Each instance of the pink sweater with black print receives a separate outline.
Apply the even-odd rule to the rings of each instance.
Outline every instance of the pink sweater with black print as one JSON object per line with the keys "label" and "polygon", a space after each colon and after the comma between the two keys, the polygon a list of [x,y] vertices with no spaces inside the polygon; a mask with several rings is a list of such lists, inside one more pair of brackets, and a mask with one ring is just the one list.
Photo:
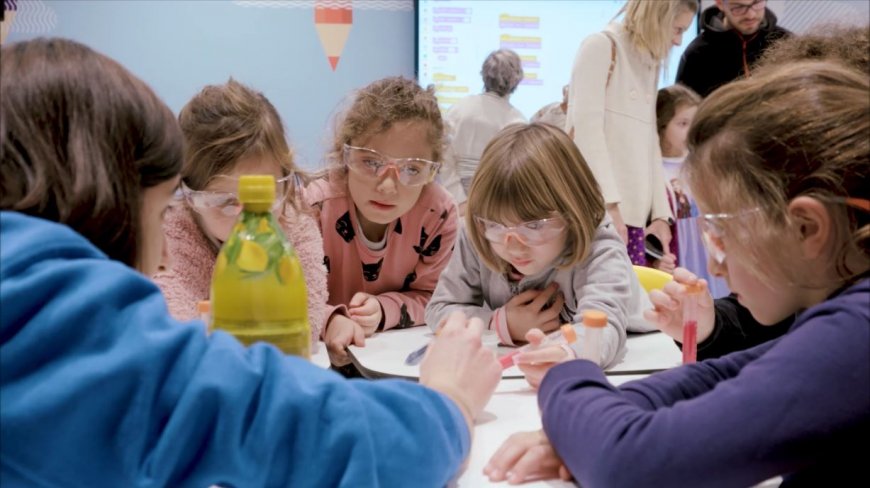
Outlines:
{"label": "pink sweater with black print", "polygon": [[[169,268],[156,274],[153,278],[163,292],[171,314],[178,320],[187,320],[198,318],[196,307],[197,302],[209,299],[212,272],[218,251],[202,232],[191,210],[185,205],[176,203],[168,210],[163,226],[170,263]],[[308,297],[307,305],[313,343],[317,341],[324,324],[333,310],[327,304],[326,273],[323,264],[323,250],[321,238],[316,222],[310,215],[301,214],[293,216],[293,210],[288,205],[287,212],[292,216],[279,218],[281,227],[297,254],[305,277]]]}
{"label": "pink sweater with black print", "polygon": [[456,238],[458,217],[455,204],[450,194],[436,183],[426,185],[413,209],[388,225],[386,244],[382,250],[371,250],[358,236],[360,229],[354,203],[347,193],[346,185],[319,179],[310,183],[304,192],[305,200],[319,212],[319,221],[323,237],[330,303],[334,305],[347,304],[356,292],[363,292],[376,296],[384,311],[384,329],[407,327],[424,324],[424,311],[442,271],[449,261]]}

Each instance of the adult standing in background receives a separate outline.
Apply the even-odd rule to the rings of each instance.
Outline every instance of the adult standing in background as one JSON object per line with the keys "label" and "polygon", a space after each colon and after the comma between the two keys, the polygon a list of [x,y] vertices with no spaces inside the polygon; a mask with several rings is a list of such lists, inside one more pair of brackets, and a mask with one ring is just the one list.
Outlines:
{"label": "adult standing in background", "polygon": [[717,88],[742,76],[748,77],[752,66],[775,41],[791,35],[789,31],[777,25],[777,18],[772,11],[766,8],[766,0],[716,0],[715,5],[705,9],[702,15],[702,33],[690,43],[682,56],[675,81],[689,87],[704,98]]}
{"label": "adult standing in background", "polygon": [[530,122],[541,122],[550,124],[564,130],[566,124],[568,100],[568,84],[562,87],[562,100],[557,102],[553,102],[541,108],[531,117]]}
{"label": "adult standing in background", "polygon": [[653,233],[667,250],[671,239],[669,223],[673,217],[668,200],[656,125],[656,99],[658,78],[661,65],[666,61],[671,45],[679,45],[698,8],[698,0],[672,0],[660,1],[628,0],[620,12],[625,14],[621,21],[613,21],[603,30],[584,39],[575,57],[569,91],[568,117],[566,128],[591,168],[604,195],[607,210],[619,234],[627,244],[629,256],[634,264],[645,265],[644,236]]}
{"label": "adult standing in background", "polygon": [[451,133],[450,149],[446,157],[445,168],[448,175],[452,171],[456,172],[460,184],[444,182],[460,206],[460,212],[463,213],[466,195],[484,149],[489,142],[502,128],[514,123],[525,123],[526,119],[520,111],[510,104],[510,95],[514,92],[524,76],[520,58],[515,51],[504,49],[500,49],[489,54],[482,65],[481,73],[484,85],[484,93],[463,98],[451,107],[446,115]]}

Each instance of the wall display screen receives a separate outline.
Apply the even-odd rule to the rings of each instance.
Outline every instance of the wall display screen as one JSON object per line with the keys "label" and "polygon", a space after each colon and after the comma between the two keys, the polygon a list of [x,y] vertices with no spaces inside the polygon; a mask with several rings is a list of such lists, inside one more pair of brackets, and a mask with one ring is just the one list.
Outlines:
{"label": "wall display screen", "polygon": [[[491,51],[505,47],[516,51],[522,59],[525,76],[510,101],[528,118],[545,105],[562,99],[562,87],[569,82],[574,58],[581,41],[588,35],[601,30],[614,18],[625,0],[594,0],[576,1],[554,0],[416,0],[416,70],[419,82],[424,86],[431,84],[435,86],[441,108],[445,110],[464,96],[481,93],[483,89],[480,70],[483,61]],[[682,51],[697,34],[697,19],[684,35],[682,45],[672,50],[668,68],[658,86],[673,84]]]}

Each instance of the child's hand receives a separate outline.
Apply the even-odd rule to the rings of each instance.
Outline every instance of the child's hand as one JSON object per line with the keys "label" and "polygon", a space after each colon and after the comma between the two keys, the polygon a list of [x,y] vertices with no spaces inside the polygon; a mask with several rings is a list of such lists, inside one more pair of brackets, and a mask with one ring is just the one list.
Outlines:
{"label": "child's hand", "polygon": [[361,326],[367,338],[376,332],[381,322],[383,315],[382,307],[375,296],[362,292],[357,292],[351,299],[348,305],[348,311],[350,318]]}
{"label": "child's hand", "polygon": [[683,325],[682,308],[682,299],[685,295],[685,285],[699,282],[705,291],[699,302],[699,314],[697,328],[697,339],[699,343],[707,339],[712,332],[715,322],[715,311],[712,297],[707,288],[707,280],[700,279],[685,268],[676,268],[674,272],[674,280],[668,283],[660,290],[654,290],[650,292],[649,297],[655,309],[644,311],[644,318],[666,334],[678,341],[682,341],[682,329]]}
{"label": "child's hand", "polygon": [[511,484],[517,484],[534,479],[550,479],[559,478],[566,481],[571,480],[572,476],[559,457],[543,430],[531,432],[521,432],[511,435],[499,448],[484,468],[483,473],[488,476],[491,482],[498,482],[506,480]]}
{"label": "child's hand", "polygon": [[467,320],[462,312],[452,312],[435,338],[430,344],[420,365],[420,383],[445,394],[460,406],[471,430],[474,419],[483,409],[488,402],[501,378],[501,368],[492,350],[482,347],[481,336],[484,326],[480,319],[474,318]]}
{"label": "child's hand", "polygon": [[665,220],[659,219],[655,219],[650,224],[645,230],[644,235],[653,234],[658,238],[662,245],[662,249],[667,250],[671,242],[672,236],[669,224]]}
{"label": "child's hand", "polygon": [[[559,319],[564,302],[564,296],[558,289],[558,284],[552,283],[542,290],[527,290],[511,298],[505,305],[505,317],[510,335],[513,340],[523,340],[527,332],[535,327],[545,332],[549,332],[558,328],[560,324]],[[545,306],[552,301],[549,307]]]}
{"label": "child's hand", "polygon": [[674,274],[673,273],[676,267],[676,257],[673,253],[666,252],[662,258],[654,261],[651,266],[655,268],[670,274]]}
{"label": "child's hand", "polygon": [[[560,345],[551,345],[518,354],[515,358],[515,363],[524,374],[527,381],[533,388],[537,389],[548,370],[555,365],[561,362],[575,358]],[[530,345],[539,346],[545,337],[544,333],[538,329],[532,329],[526,335],[526,339]]]}
{"label": "child's hand", "polygon": [[361,347],[365,346],[365,335],[361,326],[353,320],[343,315],[336,314],[331,317],[329,321],[323,338],[328,350],[329,355],[331,362],[337,366],[343,366],[349,363],[350,360],[347,354],[346,347],[352,344]]}

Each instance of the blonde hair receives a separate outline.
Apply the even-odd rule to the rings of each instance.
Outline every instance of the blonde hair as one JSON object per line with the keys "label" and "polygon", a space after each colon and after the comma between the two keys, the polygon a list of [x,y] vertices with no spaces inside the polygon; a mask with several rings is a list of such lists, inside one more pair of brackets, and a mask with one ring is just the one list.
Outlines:
{"label": "blonde hair", "polygon": [[801,277],[800,257],[782,244],[800,240],[800,223],[788,217],[788,202],[799,196],[812,196],[825,203],[832,220],[836,247],[832,261],[839,277],[848,282],[865,272],[867,268],[851,269],[849,264],[856,255],[868,260],[869,214],[843,204],[844,197],[870,199],[870,138],[870,82],[867,77],[835,63],[807,61],[761,72],[756,76],[729,84],[715,92],[701,104],[688,136],[691,153],[685,166],[686,175],[696,198],[709,212],[731,213],[760,208],[750,215],[758,222],[752,223],[740,218],[720,221],[729,238],[729,252],[747,257],[757,278],[771,285],[770,275],[806,285],[811,277]]}
{"label": "blonde hair", "polygon": [[[332,178],[343,178],[346,174],[346,169],[341,165],[344,144],[353,144],[352,142],[390,129],[393,124],[406,121],[420,121],[428,123],[428,140],[432,149],[432,161],[440,162],[446,146],[446,136],[443,121],[433,87],[423,89],[416,81],[399,76],[385,78],[374,82],[356,92],[352,104],[337,121],[332,144],[327,156],[328,168],[326,172]],[[326,176],[322,173],[318,176]]]}
{"label": "blonde hair", "polygon": [[[280,165],[285,175],[303,173],[295,166],[293,154],[286,140],[282,121],[276,109],[263,94],[230,78],[225,85],[207,85],[183,107],[179,115],[179,120],[185,139],[184,163],[181,174],[186,185],[194,190],[203,190],[215,176],[229,172],[244,157],[263,157],[271,159]],[[298,210],[294,184],[287,184],[287,201]]]}
{"label": "blonde hair", "polygon": [[639,50],[648,54],[657,62],[665,62],[670,51],[673,25],[677,16],[685,11],[697,12],[699,5],[698,0],[628,0],[619,13],[624,13],[623,24],[633,45]]}
{"label": "blonde hair", "polygon": [[466,217],[466,227],[469,238],[484,263],[495,271],[506,272],[511,265],[496,255],[475,221],[475,216],[499,222],[513,220],[526,221],[546,218],[556,213],[566,222],[566,249],[559,267],[568,268],[586,259],[589,251],[588,246],[605,214],[604,200],[594,176],[574,143],[562,130],[545,123],[512,124],[498,133],[485,148],[469,190]]}

